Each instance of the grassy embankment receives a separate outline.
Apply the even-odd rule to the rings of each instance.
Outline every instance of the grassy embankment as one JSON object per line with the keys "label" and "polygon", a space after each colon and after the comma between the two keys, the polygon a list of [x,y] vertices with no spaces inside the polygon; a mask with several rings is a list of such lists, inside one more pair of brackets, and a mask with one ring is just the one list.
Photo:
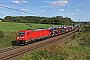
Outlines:
{"label": "grassy embankment", "polygon": [[73,38],[70,40],[60,45],[61,44],[52,45],[54,46],[44,48],[41,50],[39,50],[29,55],[26,55],[22,57],[22,60],[90,60],[90,30],[89,32],[90,28],[90,27],[86,27],[83,29],[86,29],[78,34],[75,34]]}
{"label": "grassy embankment", "polygon": [[17,31],[19,30],[26,29],[30,28],[31,25],[33,27],[30,29],[34,29],[42,27],[46,28],[51,26],[53,25],[43,24],[31,24],[27,25],[27,23],[20,23],[6,22],[0,22],[0,32],[1,30],[4,34],[4,37],[2,38],[0,38],[0,49],[1,49],[12,46],[11,43],[11,41],[15,40],[16,34],[17,36]]}

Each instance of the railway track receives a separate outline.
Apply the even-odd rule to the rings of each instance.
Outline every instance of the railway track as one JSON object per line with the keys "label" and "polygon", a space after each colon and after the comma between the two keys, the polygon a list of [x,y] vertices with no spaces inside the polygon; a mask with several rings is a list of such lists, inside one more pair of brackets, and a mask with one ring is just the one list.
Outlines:
{"label": "railway track", "polygon": [[0,53],[2,53],[15,49],[22,47],[20,46],[11,46],[13,47],[9,47],[2,50],[0,50]]}
{"label": "railway track", "polygon": [[65,38],[65,37],[72,36],[74,32],[73,30],[72,32],[71,32],[61,35],[48,39],[38,42],[24,46],[20,47],[22,46],[17,46],[9,48],[2,50],[0,50],[0,60],[16,60],[20,59],[23,55],[24,54],[28,52],[32,52],[34,50],[44,46],[52,43]]}

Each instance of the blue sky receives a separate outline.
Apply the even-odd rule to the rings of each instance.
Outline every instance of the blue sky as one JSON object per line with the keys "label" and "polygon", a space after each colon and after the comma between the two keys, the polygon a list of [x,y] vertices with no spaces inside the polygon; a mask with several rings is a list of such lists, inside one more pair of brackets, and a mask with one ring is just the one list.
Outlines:
{"label": "blue sky", "polygon": [[[0,3],[0,18],[4,18],[6,16],[38,16],[51,17],[60,16],[67,17],[65,16],[69,17],[74,21],[79,21],[80,18],[80,21],[90,21],[90,11],[89,13],[90,9],[90,0],[1,0]],[[8,8],[10,8],[22,11],[22,12],[17,11],[9,9]],[[7,8],[3,8],[5,7],[9,7]],[[2,7],[3,5],[4,7]]]}

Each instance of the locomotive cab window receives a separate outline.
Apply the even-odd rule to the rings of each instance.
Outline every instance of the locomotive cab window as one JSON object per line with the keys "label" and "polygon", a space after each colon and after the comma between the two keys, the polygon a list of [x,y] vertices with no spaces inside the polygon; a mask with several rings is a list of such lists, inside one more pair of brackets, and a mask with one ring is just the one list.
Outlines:
{"label": "locomotive cab window", "polygon": [[22,32],[18,32],[18,35],[24,35],[26,33]]}

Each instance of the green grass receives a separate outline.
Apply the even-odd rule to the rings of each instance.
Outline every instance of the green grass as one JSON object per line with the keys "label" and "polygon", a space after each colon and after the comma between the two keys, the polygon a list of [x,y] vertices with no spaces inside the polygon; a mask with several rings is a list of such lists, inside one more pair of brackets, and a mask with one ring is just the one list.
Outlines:
{"label": "green grass", "polygon": [[[8,22],[0,22],[0,30],[4,31],[17,32],[19,30],[31,28],[29,27],[32,26],[31,29],[36,29],[41,27],[46,28],[54,25],[44,24],[40,24],[28,23],[30,24],[26,23],[20,23]],[[57,26],[56,24],[55,26]],[[28,25],[27,26],[27,24],[28,24]]]}
{"label": "green grass", "polygon": [[0,38],[0,49],[6,48],[12,46],[11,42],[16,39],[17,32],[4,32],[4,37],[2,38]]}

